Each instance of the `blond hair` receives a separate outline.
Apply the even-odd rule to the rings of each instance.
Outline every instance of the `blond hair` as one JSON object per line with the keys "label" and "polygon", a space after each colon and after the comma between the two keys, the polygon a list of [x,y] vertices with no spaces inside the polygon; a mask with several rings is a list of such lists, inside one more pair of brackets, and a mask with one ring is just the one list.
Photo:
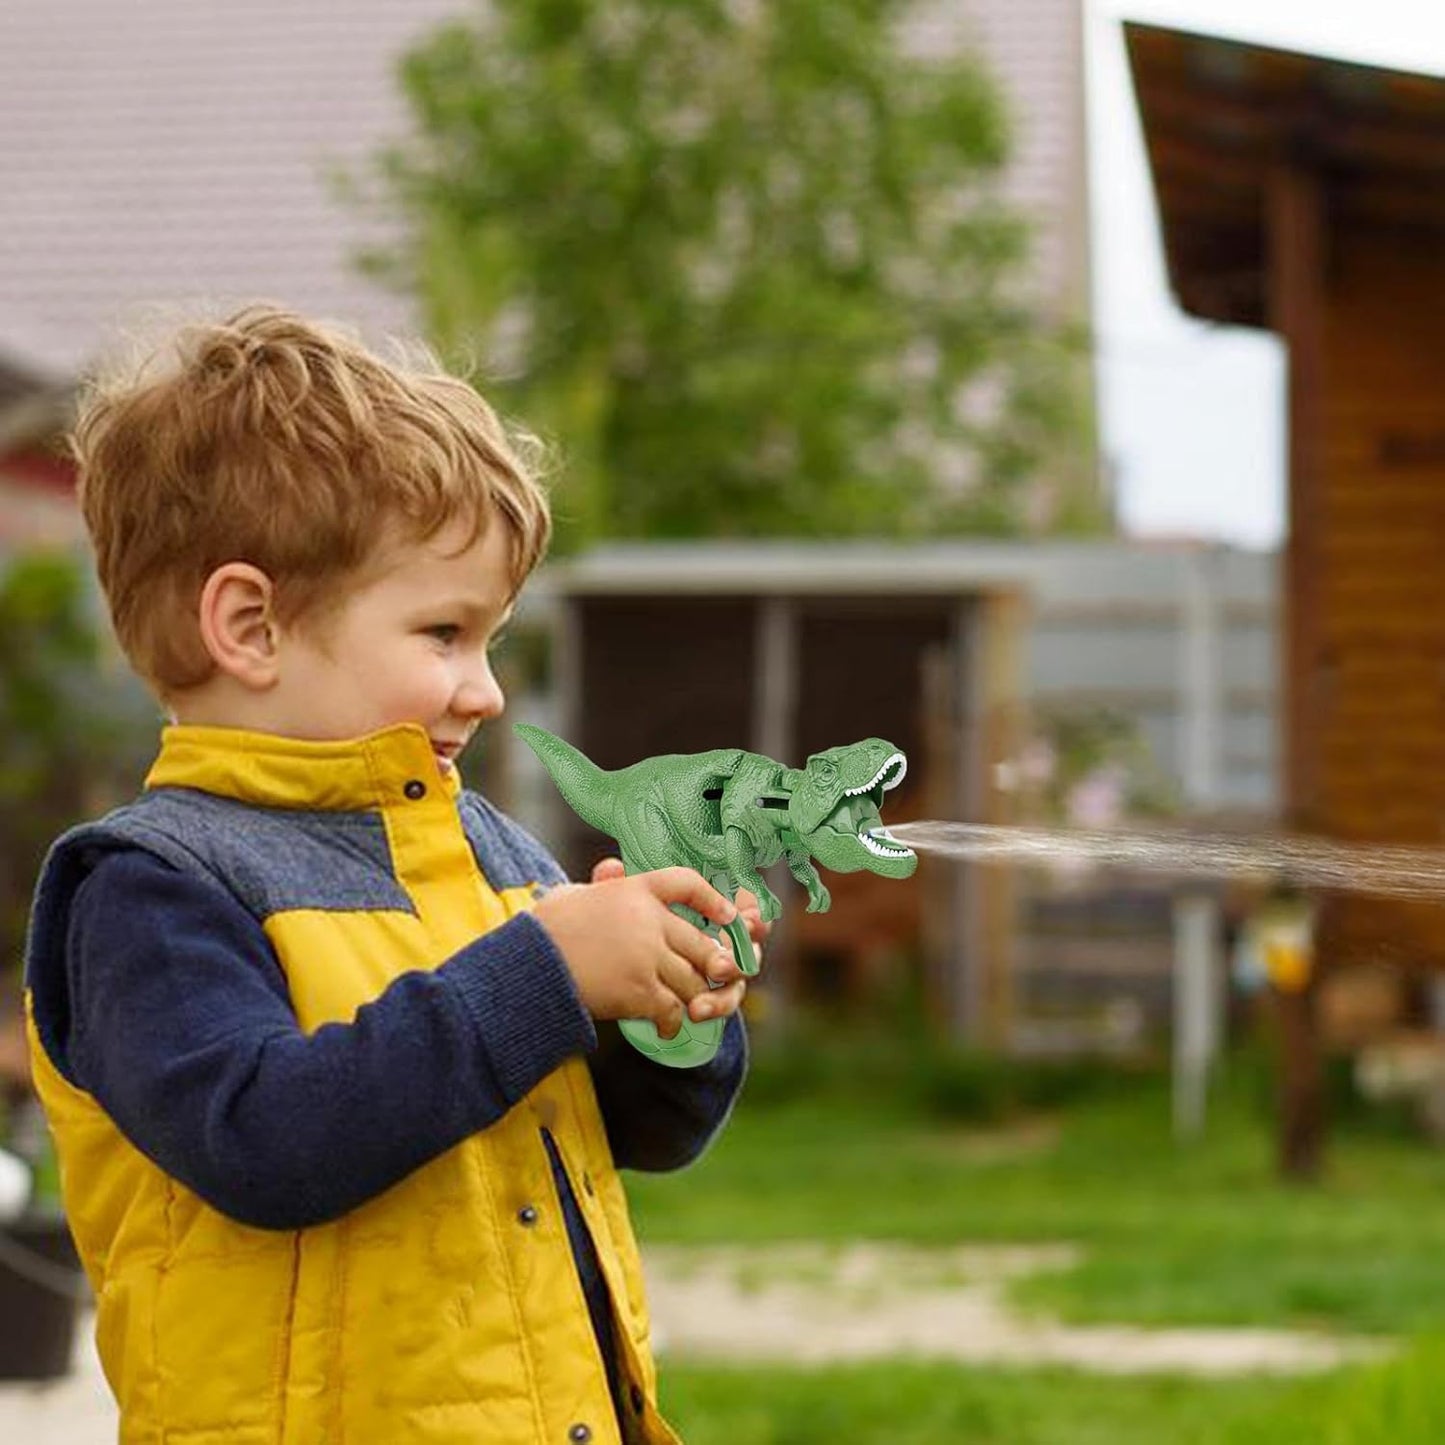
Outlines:
{"label": "blond hair", "polygon": [[546,497],[532,464],[536,444],[508,433],[489,404],[469,385],[430,361],[385,362],[342,331],[270,306],[252,306],[217,324],[189,325],[138,366],[90,384],[72,435],[81,505],[116,634],[134,668],[162,697],[205,682],[215,669],[200,637],[196,611],[205,579],[227,561],[248,561],[272,578],[278,619],[286,626],[311,619],[339,600],[372,557],[386,525],[400,524],[407,537],[422,541],[460,518],[479,536],[495,519],[507,526],[513,595],[545,551],[551,527]]}

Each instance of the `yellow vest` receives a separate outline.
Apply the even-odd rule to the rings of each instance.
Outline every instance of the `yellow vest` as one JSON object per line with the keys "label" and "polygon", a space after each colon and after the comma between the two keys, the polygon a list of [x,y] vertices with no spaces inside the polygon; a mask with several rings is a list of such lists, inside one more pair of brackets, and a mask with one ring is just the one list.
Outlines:
{"label": "yellow vest", "polygon": [[[98,1302],[97,1341],[104,1369],[121,1407],[121,1445],[574,1445],[619,1441],[618,1426],[567,1236],[542,1131],[554,1139],[594,1242],[614,1304],[627,1437],[650,1444],[678,1439],[658,1415],[639,1256],[586,1064],[576,1057],[554,1072],[503,1118],[336,1222],[291,1233],[243,1226],[210,1207],[131,1146],[92,1097],[66,1079],[46,1052],[31,1008],[31,1038],[36,1080],[57,1144],[67,1215]],[[461,821],[454,776],[440,774],[424,730],[405,724],[351,743],[312,743],[216,728],[168,727],[146,790],[182,788],[264,809],[347,812],[377,821],[408,908],[284,908],[259,919],[279,959],[302,1030],[348,1021],[402,972],[435,966],[532,903],[529,886],[491,887]],[[46,870],[65,892],[84,874],[63,839]],[[106,821],[77,832],[93,840]]]}

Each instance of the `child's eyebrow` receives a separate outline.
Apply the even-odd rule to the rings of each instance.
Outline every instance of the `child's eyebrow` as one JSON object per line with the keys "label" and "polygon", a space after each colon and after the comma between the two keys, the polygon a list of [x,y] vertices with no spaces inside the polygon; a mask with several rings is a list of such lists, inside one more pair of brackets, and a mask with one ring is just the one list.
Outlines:
{"label": "child's eyebrow", "polygon": [[515,611],[515,603],[509,603],[498,614],[495,601],[480,599],[463,594],[441,598],[427,610],[459,612],[470,620],[494,619],[493,628],[498,629],[510,623]]}

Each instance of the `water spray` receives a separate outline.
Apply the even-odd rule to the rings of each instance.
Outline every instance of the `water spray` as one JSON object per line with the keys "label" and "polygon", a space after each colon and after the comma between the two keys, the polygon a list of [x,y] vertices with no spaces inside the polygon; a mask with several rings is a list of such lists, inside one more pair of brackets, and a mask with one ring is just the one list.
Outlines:
{"label": "water spray", "polygon": [[1043,866],[1080,865],[1144,871],[1183,877],[1253,881],[1265,886],[1361,892],[1400,898],[1445,898],[1445,850],[1399,845],[1353,844],[1292,835],[1245,836],[1188,831],[1086,830],[928,820],[874,829],[875,840],[969,861]]}

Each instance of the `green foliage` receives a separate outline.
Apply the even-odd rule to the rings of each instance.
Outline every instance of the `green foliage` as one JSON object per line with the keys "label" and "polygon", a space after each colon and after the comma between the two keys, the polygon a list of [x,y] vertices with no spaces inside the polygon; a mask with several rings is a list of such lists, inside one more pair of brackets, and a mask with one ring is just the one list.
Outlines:
{"label": "green foliage", "polygon": [[900,0],[494,0],[432,35],[405,58],[402,75],[416,134],[381,159],[384,196],[405,222],[406,242],[370,263],[420,295],[433,337],[452,360],[483,362],[487,393],[567,447],[567,486],[556,502],[563,545],[606,536],[1010,534],[1028,530],[1039,507],[1036,473],[1049,457],[1055,485],[1071,465],[1077,482],[1050,503],[1054,526],[1089,529],[1100,521],[1091,479],[1075,458],[1089,456],[1081,344],[1040,323],[1024,291],[1027,227],[997,196],[1009,139],[999,96],[973,57],[917,59],[896,42],[908,6]]}
{"label": "green foliage", "polygon": [[1020,763],[1017,803],[1022,816],[1032,821],[1076,825],[1091,811],[1084,794],[1093,792],[1096,811],[1100,790],[1113,798],[1112,809],[1119,818],[1158,819],[1177,814],[1182,805],[1178,789],[1152,752],[1138,720],[1114,708],[1099,706],[1058,706],[1038,708],[1033,725],[1034,736]]}
{"label": "green foliage", "polygon": [[0,977],[20,962],[31,891],[46,849],[60,831],[94,808],[114,788],[139,778],[139,721],[134,694],[128,694],[123,680],[107,669],[90,612],[84,572],[74,559],[60,553],[13,558],[0,575]]}

